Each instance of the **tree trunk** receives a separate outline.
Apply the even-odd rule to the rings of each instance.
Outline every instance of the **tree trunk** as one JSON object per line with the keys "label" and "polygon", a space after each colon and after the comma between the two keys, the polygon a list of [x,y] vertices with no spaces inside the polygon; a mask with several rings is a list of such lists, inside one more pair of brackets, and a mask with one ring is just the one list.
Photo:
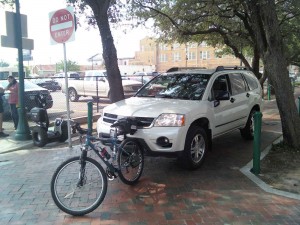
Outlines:
{"label": "tree trunk", "polygon": [[259,71],[259,64],[260,58],[259,51],[257,47],[254,47],[253,59],[252,64],[252,71],[259,80],[261,77],[261,73]]}
{"label": "tree trunk", "polygon": [[118,65],[117,51],[115,47],[113,37],[110,28],[107,12],[109,7],[110,1],[108,0],[102,0],[97,2],[93,1],[87,1],[92,9],[99,29],[102,42],[103,54],[105,65],[107,72],[107,78],[109,83],[110,91],[109,95],[111,102],[116,102],[120,100],[124,99],[124,94],[120,72]]}
{"label": "tree trunk", "polygon": [[276,99],[281,119],[283,136],[284,142],[294,147],[300,147],[300,123],[291,84],[289,77],[287,68],[288,64],[283,51],[283,43],[276,13],[275,4],[274,0],[267,0],[263,1],[253,0],[247,3],[250,11],[251,19],[254,29],[256,38],[260,51],[261,56],[264,63],[265,68],[268,72],[268,77],[273,85],[275,92]]}

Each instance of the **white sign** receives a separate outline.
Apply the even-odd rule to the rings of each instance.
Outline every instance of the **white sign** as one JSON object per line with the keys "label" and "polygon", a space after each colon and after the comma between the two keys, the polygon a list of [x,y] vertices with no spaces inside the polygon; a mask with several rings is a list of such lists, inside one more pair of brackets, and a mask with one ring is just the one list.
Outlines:
{"label": "white sign", "polygon": [[76,40],[75,39],[75,27],[74,12],[73,7],[67,7],[66,9],[62,9],[55,11],[49,13],[50,25],[50,36],[51,44],[64,43],[72,41]]}

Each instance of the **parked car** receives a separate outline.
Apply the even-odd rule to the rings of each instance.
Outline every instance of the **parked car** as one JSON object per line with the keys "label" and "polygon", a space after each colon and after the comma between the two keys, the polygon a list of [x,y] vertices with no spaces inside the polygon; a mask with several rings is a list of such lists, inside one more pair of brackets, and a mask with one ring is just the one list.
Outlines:
{"label": "parked car", "polygon": [[[52,107],[53,105],[53,100],[49,90],[48,90],[37,85],[27,80],[24,80],[24,100],[25,108],[26,112],[30,112],[31,109],[38,106],[37,102],[35,100],[35,96],[42,94],[44,96],[46,96],[47,102],[46,107],[44,108],[48,109]],[[4,113],[4,118],[9,118],[10,116],[9,104],[8,103],[9,92],[6,91],[4,97],[3,95]],[[4,87],[4,88],[8,86],[8,81],[6,80],[0,80],[0,86]]]}
{"label": "parked car", "polygon": [[[51,78],[56,82],[57,82],[61,89],[63,83],[65,82],[65,73],[63,72],[55,74]],[[79,80],[80,78],[80,74],[76,72],[67,72],[68,80]]]}
{"label": "parked car", "polygon": [[114,122],[120,118],[127,117],[135,117],[138,121],[138,131],[133,135],[128,135],[128,138],[132,137],[137,138],[148,154],[155,155],[166,156],[165,155],[177,157],[186,168],[193,169],[200,167],[211,144],[214,138],[239,128],[242,137],[249,140],[253,139],[253,116],[255,112],[261,111],[263,106],[262,89],[258,80],[251,71],[236,67],[228,68],[220,66],[213,70],[202,69],[172,72],[159,75],[146,84],[131,98],[114,103],[104,108],[101,118],[97,122],[97,132],[100,137],[109,137],[110,127]]}
{"label": "parked car", "polygon": [[44,78],[40,79],[30,79],[30,83],[31,82],[38,85],[39,86],[47,89],[51,91],[54,91],[61,90],[61,87],[58,82],[52,79],[48,78]]}
{"label": "parked car", "polygon": [[[80,79],[80,77],[79,73],[75,72],[67,72],[67,75],[69,79],[73,79],[78,80]],[[51,78],[65,78],[65,73],[63,72],[59,73],[58,73],[52,76],[54,77]]]}
{"label": "parked car", "polygon": [[[110,98],[110,94],[111,92],[107,78],[106,70],[88,70],[90,71],[85,71],[85,75],[84,80],[70,80],[68,83],[69,100],[73,102],[78,101],[79,97],[84,96],[90,96],[94,99],[97,99],[97,96],[100,97]],[[142,86],[142,83],[138,81],[124,79],[122,82],[125,97],[133,96]],[[66,84],[62,83],[62,92],[65,92],[65,85]]]}
{"label": "parked car", "polygon": [[290,71],[289,76],[290,80],[293,82],[295,82],[297,79],[297,75],[295,73],[291,73]]}
{"label": "parked car", "polygon": [[136,80],[142,82],[144,84],[150,81],[154,76],[152,73],[140,72],[136,72],[131,76],[130,77],[131,80]]}

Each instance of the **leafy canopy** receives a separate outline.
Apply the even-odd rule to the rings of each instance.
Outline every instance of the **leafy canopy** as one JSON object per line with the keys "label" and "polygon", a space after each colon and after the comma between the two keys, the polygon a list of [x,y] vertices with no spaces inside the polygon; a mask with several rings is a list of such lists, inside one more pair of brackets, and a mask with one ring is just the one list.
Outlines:
{"label": "leafy canopy", "polygon": [[[66,68],[67,66],[67,72],[70,71],[78,71],[80,70],[80,66],[74,61],[68,60],[67,63]],[[61,61],[58,63],[57,62],[57,66],[56,70],[59,71],[63,71],[64,69],[64,62],[63,60]]]}
{"label": "leafy canopy", "polygon": [[[129,9],[128,7],[129,17],[137,17],[140,23],[144,23],[152,19],[155,32],[159,35],[160,41],[185,43],[189,41],[200,42],[205,41],[210,45],[223,48],[223,54],[232,54],[241,59],[248,68],[252,67],[246,58],[250,56],[255,57],[259,60],[257,53],[257,44],[255,40],[255,34],[251,25],[249,10],[247,6],[247,1],[243,0],[216,0],[212,1],[206,0],[154,0],[150,1],[136,0],[132,0]],[[288,62],[295,64],[300,62],[299,52],[300,48],[300,23],[299,18],[300,12],[300,0],[276,1],[276,7],[281,30],[283,38],[285,51]]]}

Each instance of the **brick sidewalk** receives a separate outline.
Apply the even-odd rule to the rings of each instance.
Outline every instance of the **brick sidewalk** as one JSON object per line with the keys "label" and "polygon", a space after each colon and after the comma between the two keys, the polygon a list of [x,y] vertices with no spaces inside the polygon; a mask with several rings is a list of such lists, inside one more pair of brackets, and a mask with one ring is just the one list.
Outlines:
{"label": "brick sidewalk", "polygon": [[[300,224],[300,201],[267,193],[262,190],[240,172],[239,169],[249,162],[252,156],[252,142],[244,142],[238,131],[216,139],[213,145],[213,150],[209,152],[203,167],[195,171],[187,171],[178,166],[175,159],[146,157],[144,173],[139,183],[135,186],[127,186],[117,179],[109,183],[108,192],[104,201],[95,211],[83,217],[72,217],[60,211],[53,202],[50,192],[50,180],[55,169],[63,160],[79,153],[78,147],[72,150],[66,149],[40,149],[14,152],[0,156],[0,166],[1,170],[0,179],[0,224],[40,224],[44,225],[51,224],[110,224],[126,225],[175,224],[181,225],[186,224],[281,224]],[[267,147],[267,142],[278,137],[277,126],[273,120],[271,125],[265,122],[263,126],[262,141],[262,148]]]}
{"label": "brick sidewalk", "polygon": [[[123,184],[119,179],[109,182],[108,192],[102,204],[93,212],[83,217],[72,217],[60,211],[53,202],[50,192],[50,182],[53,172],[62,161],[74,155],[79,155],[79,148],[71,150],[66,148],[58,149],[44,149],[34,148],[30,150],[24,150],[0,155],[0,225],[34,224],[43,225],[63,224],[90,225],[102,224],[111,225],[150,225],[154,224],[165,225],[169,224],[176,225],[188,225],[205,224],[218,225],[249,224],[266,225],[281,224],[296,225],[300,224],[300,200],[288,198],[265,192],[243,174],[239,170],[252,159],[252,142],[247,142],[242,139],[238,131],[214,139],[212,151],[208,152],[206,160],[202,167],[195,171],[188,171],[181,168],[174,159],[157,157],[157,158],[146,157],[144,173],[139,183],[133,187]],[[270,145],[273,141],[281,135],[281,129],[280,120],[272,115],[277,113],[273,108],[276,102],[268,101],[266,107],[266,114],[264,112],[261,143],[263,149]]]}

